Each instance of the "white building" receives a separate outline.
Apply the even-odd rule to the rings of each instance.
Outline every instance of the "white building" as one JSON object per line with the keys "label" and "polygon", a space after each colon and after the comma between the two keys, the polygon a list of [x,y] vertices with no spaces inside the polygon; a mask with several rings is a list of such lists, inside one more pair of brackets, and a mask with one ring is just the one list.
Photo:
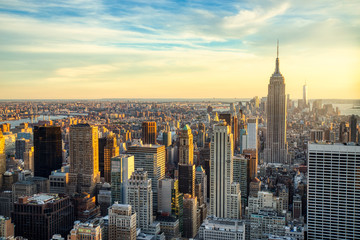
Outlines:
{"label": "white building", "polygon": [[148,173],[142,169],[136,169],[133,173],[129,181],[128,186],[127,195],[128,193],[128,201],[130,205],[134,208],[133,211],[136,212],[137,227],[142,229],[146,231],[153,222],[153,203],[152,186],[151,179],[148,178]]}
{"label": "white building", "polygon": [[247,121],[247,131],[248,135],[247,148],[252,149],[257,149],[258,147],[258,118],[249,118]]}
{"label": "white building", "polygon": [[132,212],[132,205],[114,203],[109,209],[109,218],[108,235],[108,239],[111,240],[125,239],[128,240],[136,240],[136,222],[137,214]]}
{"label": "white building", "polygon": [[220,218],[208,217],[202,224],[199,229],[198,238],[200,240],[245,240],[245,225],[242,221],[235,219],[226,219]]}
{"label": "white building", "polygon": [[360,146],[339,144],[311,143],[308,146],[308,201],[307,216],[308,240],[319,239],[359,239],[360,233],[360,192],[359,188],[360,180]]}
{"label": "white building", "polygon": [[210,159],[210,166],[211,170],[210,181],[210,215],[223,218],[228,218],[232,215],[231,202],[231,194],[237,194],[231,192],[231,185],[233,182],[233,138],[229,127],[225,123],[221,123],[214,126],[214,130],[211,142]]}

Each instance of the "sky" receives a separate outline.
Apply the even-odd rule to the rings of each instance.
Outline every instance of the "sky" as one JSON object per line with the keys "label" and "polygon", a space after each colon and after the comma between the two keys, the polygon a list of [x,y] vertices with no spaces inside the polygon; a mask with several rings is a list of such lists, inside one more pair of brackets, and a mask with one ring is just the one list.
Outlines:
{"label": "sky", "polygon": [[302,98],[302,86],[307,82],[309,98],[327,98],[360,99],[360,20],[359,16],[360,2],[356,0],[297,0],[291,1],[251,0],[247,1],[215,0],[130,0],[54,0],[50,1],[28,0],[0,0],[0,99],[77,99],[116,98],[246,98],[266,96],[270,76],[274,72],[276,55],[276,41],[280,40],[280,70],[285,78],[286,92],[293,99]]}

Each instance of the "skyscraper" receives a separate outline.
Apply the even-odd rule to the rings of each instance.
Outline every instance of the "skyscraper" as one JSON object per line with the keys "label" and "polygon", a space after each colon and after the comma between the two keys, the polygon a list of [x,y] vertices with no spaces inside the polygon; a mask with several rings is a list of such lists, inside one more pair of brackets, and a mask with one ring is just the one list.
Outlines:
{"label": "skyscraper", "polygon": [[257,138],[258,132],[258,121],[257,117],[255,118],[249,118],[247,122],[247,131],[248,135],[247,146],[249,149],[257,149],[258,147],[258,136]]}
{"label": "skyscraper", "polygon": [[191,164],[179,164],[178,168],[179,172],[179,191],[184,194],[189,194],[193,196],[194,196],[195,190],[195,165]]}
{"label": "skyscraper", "polygon": [[268,92],[266,108],[267,108],[267,130],[264,153],[265,161],[269,163],[288,163],[288,154],[286,136],[286,118],[287,112],[286,105],[285,80],[279,69],[279,45],[277,51],[276,66],[275,71],[271,77],[270,82],[268,86]]}
{"label": "skyscraper", "polygon": [[231,195],[237,193],[232,193],[231,185],[233,181],[233,139],[232,135],[230,131],[230,127],[225,123],[215,124],[211,143],[210,166],[210,214],[217,217],[224,218],[229,218],[232,214],[230,206],[232,205],[231,200],[232,200]]}
{"label": "skyscraper", "polygon": [[111,158],[119,155],[119,148],[117,145],[117,143],[116,138],[114,134],[111,134],[106,137],[106,143],[104,147],[104,176],[105,182],[111,182]]}
{"label": "skyscraper", "polygon": [[360,233],[360,218],[359,214],[360,210],[360,193],[359,189],[360,177],[360,147],[355,145],[331,144],[323,144],[310,143],[308,146],[308,187],[307,218],[308,240],[321,239],[339,240],[342,239],[359,239]]}
{"label": "skyscraper", "polygon": [[306,82],[304,86],[303,84],[303,102],[305,108],[308,104],[307,89],[307,87]]}
{"label": "skyscraper", "polygon": [[3,136],[2,131],[0,131],[0,189],[2,188],[3,182],[3,175],[6,171],[6,163],[5,146],[5,138]]}
{"label": "skyscraper", "polygon": [[350,118],[350,141],[356,143],[358,140],[358,136],[357,123],[357,119],[355,115],[352,115]]}
{"label": "skyscraper", "polygon": [[136,169],[133,173],[129,181],[127,193],[128,193],[128,201],[130,205],[134,208],[132,212],[136,212],[136,217],[137,225],[136,223],[137,228],[141,228],[143,230],[148,230],[149,226],[153,223],[153,209],[152,202],[153,204],[152,187],[152,181],[148,177],[148,173],[142,169]]}
{"label": "skyscraper", "polygon": [[92,126],[88,124],[79,124],[70,126],[70,155],[69,186],[69,193],[79,192],[78,193],[86,192],[93,195],[95,190],[96,184],[100,181],[100,177],[98,155],[98,127]]}
{"label": "skyscraper", "polygon": [[156,144],[157,131],[156,122],[143,122],[142,125],[142,139],[144,144]]}
{"label": "skyscraper", "polygon": [[139,168],[143,168],[147,172],[148,176],[152,181],[153,200],[153,204],[154,212],[158,211],[157,210],[157,195],[158,181],[165,177],[165,145],[154,145],[144,144],[140,144],[129,146],[127,153],[134,156],[135,165],[135,169]]}
{"label": "skyscraper", "polygon": [[194,149],[193,142],[193,136],[191,132],[191,128],[188,125],[184,125],[186,126],[180,131],[179,139],[180,143],[179,150],[179,164],[187,164],[192,165],[193,163],[193,153]]}
{"label": "skyscraper", "polygon": [[34,175],[37,176],[48,178],[52,171],[62,168],[62,145],[61,128],[54,126],[35,126],[34,129]]}
{"label": "skyscraper", "polygon": [[188,238],[194,238],[197,232],[197,198],[188,194],[184,194],[183,207],[184,213],[183,218],[184,222],[183,223],[183,237]]}
{"label": "skyscraper", "polygon": [[134,161],[134,156],[130,155],[122,154],[120,155],[112,158],[111,161],[112,162],[111,167],[111,193],[112,203],[117,202],[124,204],[128,204],[127,195],[127,185],[130,178],[135,169],[134,166],[135,166]]}

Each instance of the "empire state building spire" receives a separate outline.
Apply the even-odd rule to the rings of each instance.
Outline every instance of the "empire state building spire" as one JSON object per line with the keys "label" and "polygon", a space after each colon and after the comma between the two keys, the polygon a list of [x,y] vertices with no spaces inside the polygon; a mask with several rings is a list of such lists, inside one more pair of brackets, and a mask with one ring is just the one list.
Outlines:
{"label": "empire state building spire", "polygon": [[276,65],[275,72],[276,74],[280,74],[279,67],[279,40],[277,40],[277,52]]}

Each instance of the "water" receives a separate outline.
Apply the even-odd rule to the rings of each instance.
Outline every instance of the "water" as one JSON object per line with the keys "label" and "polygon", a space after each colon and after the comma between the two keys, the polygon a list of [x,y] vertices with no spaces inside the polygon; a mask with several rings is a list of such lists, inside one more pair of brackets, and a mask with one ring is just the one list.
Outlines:
{"label": "water", "polygon": [[[68,115],[40,115],[39,116],[33,119],[33,123],[37,123],[38,121],[42,121],[43,119],[48,120],[49,120],[49,116],[50,116],[50,120],[53,120],[64,119],[68,117]],[[0,124],[5,123],[10,123],[12,129],[18,126],[22,123],[31,123],[31,118],[26,118],[17,120],[4,121],[0,122]],[[70,114],[73,115],[83,115],[81,114]]]}
{"label": "water", "polygon": [[336,110],[336,107],[338,107],[340,111],[340,115],[346,115],[344,116],[354,115],[352,114],[360,116],[360,108],[355,109],[353,104],[333,104],[333,106]]}

